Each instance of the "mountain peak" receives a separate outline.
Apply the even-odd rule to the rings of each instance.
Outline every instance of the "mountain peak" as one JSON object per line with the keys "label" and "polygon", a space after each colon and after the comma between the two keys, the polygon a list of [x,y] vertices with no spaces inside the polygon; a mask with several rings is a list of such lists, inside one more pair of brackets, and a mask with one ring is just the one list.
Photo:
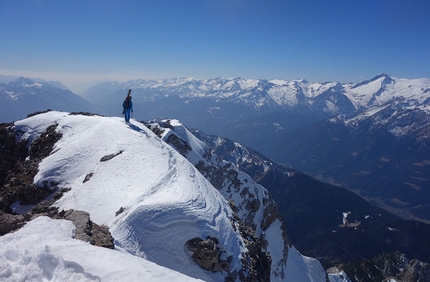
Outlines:
{"label": "mountain peak", "polygon": [[380,73],[382,74],[377,75],[371,79],[370,80],[370,81],[374,81],[378,79],[383,77],[385,78],[390,77],[389,75],[385,73]]}

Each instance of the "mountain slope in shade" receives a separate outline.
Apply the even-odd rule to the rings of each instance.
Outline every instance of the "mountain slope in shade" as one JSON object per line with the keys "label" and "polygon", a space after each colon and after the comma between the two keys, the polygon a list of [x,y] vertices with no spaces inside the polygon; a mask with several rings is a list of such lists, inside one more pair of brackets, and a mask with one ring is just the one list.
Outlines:
{"label": "mountain slope in shade", "polygon": [[308,172],[318,177],[355,191],[363,197],[384,208],[406,219],[416,219],[426,222],[430,222],[430,160],[429,149],[430,117],[426,110],[419,107],[414,108],[405,106],[406,101],[400,101],[392,105],[370,109],[350,118],[340,116],[293,131],[277,140],[285,145],[279,148],[279,153],[288,164],[297,169]]}

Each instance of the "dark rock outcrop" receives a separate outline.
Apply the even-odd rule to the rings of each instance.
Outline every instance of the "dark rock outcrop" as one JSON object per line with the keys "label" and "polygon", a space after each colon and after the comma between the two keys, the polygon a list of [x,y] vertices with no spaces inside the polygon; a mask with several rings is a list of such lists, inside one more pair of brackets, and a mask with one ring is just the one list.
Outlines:
{"label": "dark rock outcrop", "polygon": [[123,153],[123,152],[121,149],[120,151],[116,153],[103,156],[100,160],[100,162],[104,162],[110,160],[115,157]]}
{"label": "dark rock outcrop", "polygon": [[[189,240],[184,244],[192,254],[191,256],[194,261],[205,270],[215,272],[219,272],[223,271],[227,272],[226,281],[241,281],[245,282],[262,281],[270,281],[272,260],[270,254],[264,251],[264,245],[265,241],[260,238],[254,233],[253,229],[242,222],[235,212],[232,219],[232,227],[241,235],[246,250],[242,255],[241,261],[242,265],[242,269],[238,271],[230,269],[230,265],[232,258],[227,256],[219,245],[217,239],[209,236],[205,239],[195,238]],[[237,210],[235,204],[230,200],[230,205],[233,210]]]}
{"label": "dark rock outcrop", "polygon": [[59,218],[63,218],[67,220],[71,220],[76,227],[76,231],[75,238],[83,241],[88,242],[93,245],[114,249],[114,240],[106,226],[100,226],[96,224],[90,220],[90,214],[84,211],[70,210],[59,213]]}
{"label": "dark rock outcrop", "polygon": [[[196,263],[206,270],[214,272],[219,272],[223,270],[228,271],[230,266],[229,260],[223,261],[221,258],[222,253],[218,245],[219,241],[215,238],[209,236],[204,240],[200,238],[195,238],[188,240],[185,244],[188,249],[193,253],[192,258]],[[231,257],[229,259],[231,262]]]}

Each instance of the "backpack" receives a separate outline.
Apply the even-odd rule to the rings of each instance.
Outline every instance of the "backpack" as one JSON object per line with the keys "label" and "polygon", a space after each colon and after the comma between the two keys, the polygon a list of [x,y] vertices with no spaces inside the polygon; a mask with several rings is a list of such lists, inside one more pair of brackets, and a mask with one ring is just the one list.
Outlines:
{"label": "backpack", "polygon": [[124,109],[126,109],[130,108],[130,100],[126,99],[123,104]]}

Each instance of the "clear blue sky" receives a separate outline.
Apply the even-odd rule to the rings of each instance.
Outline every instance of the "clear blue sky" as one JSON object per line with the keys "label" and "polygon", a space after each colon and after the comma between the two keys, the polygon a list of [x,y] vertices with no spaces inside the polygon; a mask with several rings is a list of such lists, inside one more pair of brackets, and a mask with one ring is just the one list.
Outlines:
{"label": "clear blue sky", "polygon": [[0,74],[20,75],[58,80],[69,86],[76,82],[104,78],[161,78],[184,77],[206,78],[223,77],[306,79],[310,81],[328,81],[355,82],[371,78],[379,73],[387,73],[396,77],[430,77],[430,0],[424,0],[125,0],[121,1],[105,0],[101,1],[81,0],[0,0]]}

